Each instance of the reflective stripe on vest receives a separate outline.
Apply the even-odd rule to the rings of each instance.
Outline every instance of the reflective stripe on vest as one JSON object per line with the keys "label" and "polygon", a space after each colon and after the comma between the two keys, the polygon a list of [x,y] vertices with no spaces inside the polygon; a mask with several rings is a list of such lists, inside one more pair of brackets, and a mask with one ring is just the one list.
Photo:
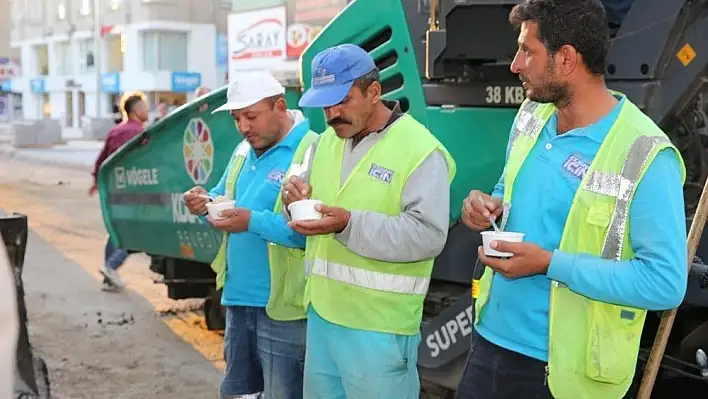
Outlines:
{"label": "reflective stripe on vest", "polygon": [[641,172],[654,148],[662,143],[670,143],[669,139],[662,137],[640,136],[633,142],[622,170],[621,174],[616,174],[591,170],[582,189],[595,193],[616,198],[615,207],[607,234],[603,245],[602,258],[620,260],[622,254],[631,196],[639,179]]}
{"label": "reflective stripe on vest", "polygon": [[[519,137],[523,135],[535,141],[542,130],[543,126],[545,122],[534,114],[540,104],[536,102],[525,101],[519,111],[517,119],[514,125],[509,147],[510,151]],[[511,207],[510,203],[505,201],[502,205],[502,219],[499,226],[503,231],[506,226]]]}
{"label": "reflective stripe on vest", "polygon": [[[237,147],[232,157],[231,169],[227,173],[224,197],[234,199],[236,181],[250,149],[250,145],[246,141],[242,141]],[[226,275],[228,266],[226,258],[227,256],[227,246],[229,233],[224,232],[222,235],[222,240],[216,255],[211,264],[211,268],[216,274],[216,290],[222,289],[225,283]]]}
{"label": "reflective stripe on vest", "polygon": [[430,281],[430,278],[390,274],[371,270],[367,270],[343,264],[329,261],[319,258],[314,260],[312,267],[308,270],[312,274],[359,287],[380,291],[414,295],[426,295]]}
{"label": "reflective stripe on vest", "polygon": [[521,133],[535,140],[542,129],[543,121],[533,114],[539,105],[537,102],[527,102],[519,112],[517,121],[510,141],[512,146]]}

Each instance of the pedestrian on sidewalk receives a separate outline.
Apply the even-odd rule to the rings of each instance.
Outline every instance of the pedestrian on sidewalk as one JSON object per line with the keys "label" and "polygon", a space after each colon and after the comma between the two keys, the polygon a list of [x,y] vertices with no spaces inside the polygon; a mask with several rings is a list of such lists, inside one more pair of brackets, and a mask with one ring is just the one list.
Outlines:
{"label": "pedestrian on sidewalk", "polygon": [[[130,140],[144,131],[144,126],[149,117],[148,108],[147,104],[140,95],[133,95],[125,99],[123,113],[127,116],[127,120],[123,123],[116,126],[109,131],[102,150],[96,160],[92,174],[93,178],[93,184],[89,190],[89,195],[92,196],[97,192],[97,173],[103,162],[113,153],[119,149]],[[109,236],[105,245],[104,256],[104,264],[99,271],[104,275],[103,288],[110,290],[119,290],[124,287],[124,283],[117,270],[122,266],[129,254],[125,249],[115,247]]]}
{"label": "pedestrian on sidewalk", "polygon": [[321,220],[292,222],[292,228],[307,237],[306,260],[309,270],[304,304],[308,311],[308,329],[304,384],[305,397],[309,399],[344,398],[390,399],[417,399],[420,394],[417,360],[423,304],[428,289],[434,258],[443,250],[449,227],[449,198],[450,184],[455,174],[455,162],[445,148],[421,123],[402,111],[398,102],[383,101],[380,75],[371,56],[359,46],[346,44],[319,52],[312,62],[312,87],[301,97],[300,106],[323,108],[329,126],[313,147],[309,170],[290,178],[283,188],[282,197],[285,205],[304,198],[320,199],[325,205],[317,207],[324,216]]}
{"label": "pedestrian on sidewalk", "polygon": [[227,102],[213,112],[229,111],[244,139],[237,147],[218,184],[207,193],[212,197],[223,196],[229,201],[235,201],[235,209],[222,211],[220,220],[207,215],[206,189],[196,186],[184,195],[185,204],[193,214],[202,216],[215,228],[224,232],[222,244],[211,266],[216,273],[216,288],[222,291],[221,304],[226,307],[226,328],[224,340],[225,375],[220,390],[222,399],[243,398],[262,392],[265,399],[303,399],[302,382],[306,335],[305,311],[302,305],[305,284],[304,257],[305,238],[290,229],[283,214],[279,193],[283,181],[292,164],[300,164],[306,149],[317,135],[310,130],[309,122],[300,111],[287,109],[284,87],[267,71],[237,74],[227,88]]}
{"label": "pedestrian on sidewalk", "polygon": [[524,243],[491,242],[493,249],[513,255],[507,258],[485,256],[480,246],[479,258],[484,274],[474,283],[475,309],[471,348],[456,394],[459,399],[555,398],[560,399],[622,399],[631,388],[647,310],[663,310],[678,307],[685,295],[687,276],[686,230],[683,191],[685,169],[681,155],[661,129],[622,93],[608,91],[604,77],[609,37],[605,10],[599,0],[523,0],[511,10],[509,19],[519,30],[519,48],[510,67],[523,80],[527,99],[523,102],[512,126],[505,167],[491,195],[474,190],[463,203],[462,222],[477,231],[490,229],[489,217],[500,219],[499,227],[507,231],[525,233]]}

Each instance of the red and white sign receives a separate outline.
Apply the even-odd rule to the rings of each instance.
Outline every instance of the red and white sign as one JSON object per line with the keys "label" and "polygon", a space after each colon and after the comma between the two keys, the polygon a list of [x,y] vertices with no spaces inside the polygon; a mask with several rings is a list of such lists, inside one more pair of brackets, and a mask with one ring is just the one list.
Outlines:
{"label": "red and white sign", "polygon": [[277,7],[273,8],[230,14],[228,20],[228,35],[229,71],[237,70],[270,68],[278,65],[284,61],[286,56],[286,7]]}
{"label": "red and white sign", "polygon": [[311,33],[313,28],[307,24],[295,23],[289,26],[288,26],[286,34],[287,49],[286,53],[288,58],[296,58],[300,56],[312,39]]}

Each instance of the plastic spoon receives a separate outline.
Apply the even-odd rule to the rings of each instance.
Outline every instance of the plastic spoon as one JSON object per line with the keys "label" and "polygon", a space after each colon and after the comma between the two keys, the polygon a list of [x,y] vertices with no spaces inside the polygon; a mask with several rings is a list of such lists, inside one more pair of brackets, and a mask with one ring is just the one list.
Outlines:
{"label": "plastic spoon", "polygon": [[200,194],[198,195],[201,199],[202,198],[209,200],[213,202],[215,202],[215,199],[208,195],[204,194]]}
{"label": "plastic spoon", "polygon": [[[495,232],[497,232],[497,233],[501,231],[495,222],[494,218],[490,213],[490,215],[488,218],[494,228]],[[482,205],[486,207],[486,204],[483,198],[481,197],[482,196],[478,197],[480,202],[482,203]]]}

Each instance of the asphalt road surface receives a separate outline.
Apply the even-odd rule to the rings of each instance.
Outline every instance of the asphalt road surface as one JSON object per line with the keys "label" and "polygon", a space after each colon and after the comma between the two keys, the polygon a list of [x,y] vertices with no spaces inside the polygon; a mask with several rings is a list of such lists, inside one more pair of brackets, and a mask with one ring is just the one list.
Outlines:
{"label": "asphalt road surface", "polygon": [[129,288],[120,294],[101,291],[101,275],[97,272],[101,263],[106,234],[100,214],[97,197],[89,198],[86,193],[91,182],[86,170],[64,168],[3,157],[0,161],[0,210],[27,214],[31,230],[23,275],[29,319],[30,341],[38,353],[48,364],[52,393],[59,399],[107,398],[216,398],[223,367],[221,334],[207,331],[198,310],[201,300],[173,301],[168,299],[164,285],[155,284],[145,255],[133,255],[120,271]]}

